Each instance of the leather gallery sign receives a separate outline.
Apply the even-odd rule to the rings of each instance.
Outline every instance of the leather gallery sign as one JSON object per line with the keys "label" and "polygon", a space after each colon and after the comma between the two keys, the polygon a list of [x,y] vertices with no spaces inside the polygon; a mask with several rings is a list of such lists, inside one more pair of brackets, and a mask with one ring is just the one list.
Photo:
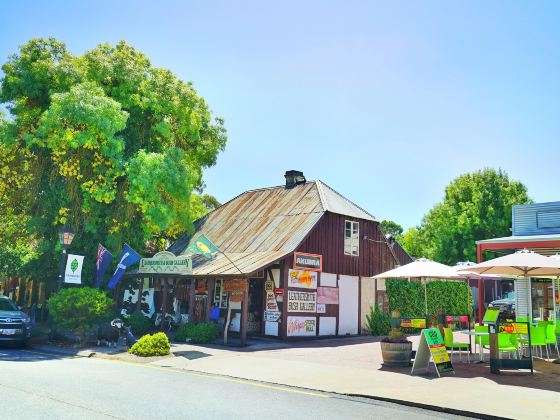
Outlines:
{"label": "leather gallery sign", "polygon": [[322,255],[294,252],[294,263],[293,270],[299,270],[313,271],[322,272]]}

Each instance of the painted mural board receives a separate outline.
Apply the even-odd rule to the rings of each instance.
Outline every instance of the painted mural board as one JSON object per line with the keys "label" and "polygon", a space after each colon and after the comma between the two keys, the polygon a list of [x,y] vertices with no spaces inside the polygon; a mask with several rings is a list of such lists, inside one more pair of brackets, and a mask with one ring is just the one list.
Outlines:
{"label": "painted mural board", "polygon": [[287,319],[287,335],[291,337],[304,336],[316,336],[316,330],[317,322],[316,317],[289,316],[288,316]]}
{"label": "painted mural board", "polygon": [[288,290],[288,312],[316,313],[316,306],[317,292],[303,292],[291,290]]}
{"label": "painted mural board", "polygon": [[335,287],[317,287],[317,303],[326,304],[339,304],[339,289]]}
{"label": "painted mural board", "polygon": [[289,272],[288,287],[298,288],[317,289],[317,273],[312,271],[300,270],[294,270],[290,269]]}

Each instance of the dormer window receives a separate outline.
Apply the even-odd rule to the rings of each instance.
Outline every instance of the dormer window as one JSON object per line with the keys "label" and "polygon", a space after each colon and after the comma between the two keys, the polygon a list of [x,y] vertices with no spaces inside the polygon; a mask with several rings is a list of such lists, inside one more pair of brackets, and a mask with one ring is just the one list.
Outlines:
{"label": "dormer window", "polygon": [[359,256],[359,222],[350,221],[346,220],[345,223],[344,249],[345,255]]}

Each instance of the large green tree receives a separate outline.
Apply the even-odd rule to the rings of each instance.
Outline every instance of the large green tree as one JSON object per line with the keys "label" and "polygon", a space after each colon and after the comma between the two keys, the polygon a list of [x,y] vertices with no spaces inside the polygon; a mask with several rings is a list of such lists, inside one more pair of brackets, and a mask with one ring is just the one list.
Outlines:
{"label": "large green tree", "polygon": [[[7,244],[12,255],[21,255],[16,271],[26,271],[39,278],[52,279],[56,277],[58,254],[57,228],[68,223],[77,232],[71,250],[88,256],[84,274],[92,272],[97,243],[101,241],[116,253],[125,241],[141,252],[163,247],[167,239],[175,238],[178,233],[191,230],[193,218],[200,215],[192,192],[203,188],[202,170],[215,164],[218,154],[226,145],[226,133],[222,119],[213,117],[203,98],[197,94],[191,83],[181,81],[169,70],[153,67],[145,55],[122,40],[115,46],[102,44],[80,56],[72,55],[63,43],[51,38],[30,40],[2,66],[4,75],[0,82],[0,101],[9,109],[11,116],[0,119],[0,246]],[[0,272],[11,274],[15,267],[1,268]]]}
{"label": "large green tree", "polygon": [[410,229],[401,237],[401,243],[410,254],[416,257],[424,256],[446,264],[454,264],[460,261],[476,261],[476,247],[475,242],[479,240],[510,235],[511,219],[511,210],[513,205],[530,203],[531,201],[527,194],[527,188],[520,182],[511,180],[503,170],[485,169],[459,176],[446,187],[443,201],[435,205],[422,220],[421,225]]}

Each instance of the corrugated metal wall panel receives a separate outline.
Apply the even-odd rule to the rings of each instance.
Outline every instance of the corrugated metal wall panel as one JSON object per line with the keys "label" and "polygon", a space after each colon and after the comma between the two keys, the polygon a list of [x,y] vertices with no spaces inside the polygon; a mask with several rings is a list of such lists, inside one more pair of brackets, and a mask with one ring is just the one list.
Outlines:
{"label": "corrugated metal wall panel", "polygon": [[514,285],[516,297],[516,317],[521,317],[528,318],[532,311],[530,299],[530,279],[519,278],[515,281]]}
{"label": "corrugated metal wall panel", "polygon": [[560,233],[560,202],[551,202],[547,203],[543,203],[523,205],[517,205],[512,207],[512,235],[518,236],[556,234]]}

